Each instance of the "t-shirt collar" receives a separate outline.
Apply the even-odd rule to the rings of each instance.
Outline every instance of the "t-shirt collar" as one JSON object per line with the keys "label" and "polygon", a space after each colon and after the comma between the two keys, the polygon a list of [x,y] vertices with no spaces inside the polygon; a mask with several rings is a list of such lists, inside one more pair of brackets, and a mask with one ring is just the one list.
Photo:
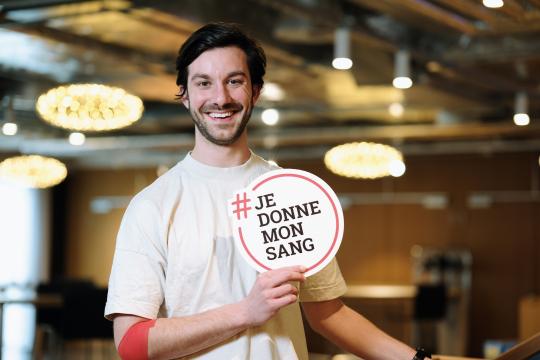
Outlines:
{"label": "t-shirt collar", "polygon": [[211,166],[203,163],[195,159],[191,155],[191,151],[187,154],[182,162],[183,166],[188,170],[199,176],[206,177],[211,177],[217,180],[225,178],[233,178],[241,175],[245,175],[247,170],[251,167],[254,161],[255,154],[250,150],[250,156],[248,160],[244,163],[240,165],[231,167],[221,167]]}

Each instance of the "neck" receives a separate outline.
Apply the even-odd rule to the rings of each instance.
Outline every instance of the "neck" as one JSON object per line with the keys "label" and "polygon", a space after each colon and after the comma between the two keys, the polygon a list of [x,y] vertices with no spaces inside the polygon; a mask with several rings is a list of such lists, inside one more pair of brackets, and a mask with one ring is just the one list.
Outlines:
{"label": "neck", "polygon": [[236,142],[230,145],[217,145],[209,141],[205,138],[196,129],[195,134],[195,146],[190,155],[196,160],[204,164],[217,167],[231,167],[241,165],[245,163],[249,159],[251,154],[247,142],[247,134],[245,130]]}

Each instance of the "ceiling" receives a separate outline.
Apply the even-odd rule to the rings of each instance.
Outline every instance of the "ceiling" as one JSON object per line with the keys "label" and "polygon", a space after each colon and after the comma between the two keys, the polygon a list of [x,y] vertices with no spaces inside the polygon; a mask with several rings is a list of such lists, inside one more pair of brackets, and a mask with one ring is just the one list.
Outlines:
{"label": "ceiling", "polygon": [[[119,1],[14,0],[0,2],[0,123],[11,119],[19,125],[19,133],[14,136],[0,135],[0,158],[19,153],[36,153],[58,157],[76,167],[113,167],[171,165],[193,146],[193,126],[189,115],[174,98],[176,93],[174,64],[179,45],[197,28],[210,21],[231,21],[239,24],[262,43],[268,56],[267,83],[277,84],[284,92],[283,100],[275,100],[268,88],[254,112],[249,129],[252,147],[263,155],[277,159],[320,158],[331,145],[353,141],[377,141],[399,146],[406,154],[426,154],[540,150],[540,0],[507,0],[501,9],[487,9],[477,0],[252,0]],[[41,93],[60,84],[86,82],[102,83],[121,87],[143,99],[146,110],[141,121],[127,128],[107,133],[88,134],[84,146],[69,145],[67,131],[46,125],[36,114],[35,101]],[[334,30],[345,24],[351,28],[353,68],[347,72],[331,68]],[[406,90],[393,89],[394,55],[398,49],[409,49],[414,86]],[[514,95],[523,90],[529,95],[530,126],[519,127],[513,124]],[[261,110],[272,107],[280,110],[280,122],[275,126],[266,126],[260,119]],[[406,109],[401,116],[391,116],[387,108],[397,101]]]}

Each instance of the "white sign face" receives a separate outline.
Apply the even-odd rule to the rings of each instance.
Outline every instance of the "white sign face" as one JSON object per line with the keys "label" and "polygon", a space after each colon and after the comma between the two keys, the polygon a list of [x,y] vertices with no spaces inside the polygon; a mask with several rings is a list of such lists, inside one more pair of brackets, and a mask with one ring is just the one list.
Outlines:
{"label": "white sign face", "polygon": [[308,172],[291,169],[281,169],[268,172],[257,178],[246,188],[237,192],[229,202],[229,214],[233,220],[236,245],[244,257],[257,271],[262,272],[287,266],[302,265],[308,268],[304,276],[310,276],[322,269],[332,260],[339,248],[343,234],[343,213],[338,198],[328,184],[318,177]]}

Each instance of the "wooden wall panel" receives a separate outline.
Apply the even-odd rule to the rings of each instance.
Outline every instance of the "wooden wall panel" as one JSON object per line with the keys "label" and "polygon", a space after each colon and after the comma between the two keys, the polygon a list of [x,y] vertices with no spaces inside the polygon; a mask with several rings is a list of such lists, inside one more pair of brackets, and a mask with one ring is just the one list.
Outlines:
{"label": "wooden wall panel", "polygon": [[473,300],[471,310],[473,317],[482,321],[471,322],[470,326],[472,343],[479,343],[486,338],[515,338],[517,334],[517,306],[519,299],[534,290],[535,264],[540,260],[535,255],[533,250],[535,241],[534,226],[539,217],[532,204],[497,204],[488,209],[469,210],[468,235],[468,243],[473,255],[473,272],[472,295]]}
{"label": "wooden wall panel", "polygon": [[69,187],[67,223],[68,225],[66,249],[67,257],[66,261],[67,277],[90,279],[100,286],[107,286],[114,251],[116,234],[125,209],[114,209],[106,214],[98,214],[91,212],[90,203],[92,199],[98,196],[132,196],[154,180],[156,176],[154,170],[120,171],[81,171],[70,174],[68,187]]}
{"label": "wooden wall panel", "polygon": [[450,201],[446,209],[426,209],[419,205],[365,205],[355,206],[345,211],[346,230],[342,247],[337,256],[346,280],[351,284],[369,284],[378,283],[411,284],[411,267],[410,248],[416,244],[428,247],[471,250],[473,257],[473,268],[469,355],[480,356],[483,342],[487,339],[517,338],[517,306],[519,298],[533,292],[540,293],[539,279],[540,275],[540,215],[538,202],[511,201],[504,203],[496,202],[486,209],[469,209],[467,198],[472,192],[491,191],[515,191],[524,193],[540,189],[538,154],[530,153],[511,154],[481,155],[452,155],[413,157],[407,158],[407,172],[402,178],[377,180],[350,180],[340,178],[329,173],[319,161],[285,164],[316,173],[328,182],[338,192],[443,192],[448,194]]}

